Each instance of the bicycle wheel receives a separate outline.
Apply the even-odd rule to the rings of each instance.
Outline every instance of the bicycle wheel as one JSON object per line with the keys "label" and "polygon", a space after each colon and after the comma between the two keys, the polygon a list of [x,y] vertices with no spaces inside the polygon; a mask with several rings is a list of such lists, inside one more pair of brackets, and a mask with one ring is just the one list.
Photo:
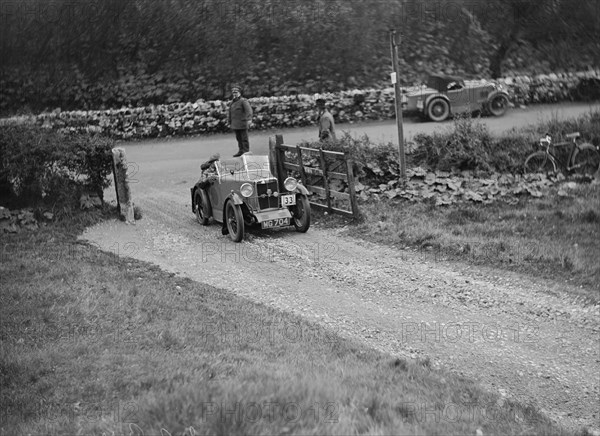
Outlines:
{"label": "bicycle wheel", "polygon": [[592,144],[585,143],[580,145],[579,145],[572,158],[572,170],[581,175],[588,175],[592,176],[597,172],[600,167],[600,154]]}
{"label": "bicycle wheel", "polygon": [[525,173],[548,173],[557,171],[551,158],[549,158],[548,154],[543,151],[537,151],[528,156],[525,161],[524,165],[524,169]]}

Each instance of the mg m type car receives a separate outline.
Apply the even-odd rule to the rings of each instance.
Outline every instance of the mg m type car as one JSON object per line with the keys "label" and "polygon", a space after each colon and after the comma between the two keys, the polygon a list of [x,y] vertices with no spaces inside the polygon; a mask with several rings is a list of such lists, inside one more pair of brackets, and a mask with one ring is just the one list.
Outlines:
{"label": "mg m type car", "polygon": [[426,85],[408,90],[401,98],[402,109],[408,113],[413,113],[437,122],[443,121],[453,114],[480,111],[495,116],[502,116],[506,111],[509,105],[508,94],[502,86],[493,82],[482,80],[466,81],[459,77],[442,75],[430,75]]}
{"label": "mg m type car", "polygon": [[211,218],[222,224],[222,233],[229,236],[235,242],[240,242],[243,238],[246,229],[253,226],[259,226],[264,229],[277,227],[294,226],[297,231],[306,232],[310,226],[311,213],[307,189],[293,177],[288,177],[281,182],[273,175],[268,156],[246,153],[239,157],[223,160],[215,156],[201,166],[202,172],[200,180],[191,188],[192,209],[199,223],[209,225]]}

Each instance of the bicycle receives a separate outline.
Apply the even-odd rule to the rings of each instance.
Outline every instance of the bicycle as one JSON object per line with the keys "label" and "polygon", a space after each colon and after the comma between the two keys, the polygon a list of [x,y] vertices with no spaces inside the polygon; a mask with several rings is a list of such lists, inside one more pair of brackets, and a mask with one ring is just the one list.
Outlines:
{"label": "bicycle", "polygon": [[[565,135],[568,141],[552,143],[552,137],[548,134],[539,140],[539,145],[543,150],[536,151],[528,156],[524,163],[524,167],[525,173],[557,173],[559,165],[568,172],[575,172],[581,175],[588,175],[592,176],[600,169],[600,153],[597,147],[587,142],[579,143],[578,140],[581,136],[579,132],[576,132]],[[565,160],[558,158],[551,148],[562,147],[570,144],[569,157]]]}

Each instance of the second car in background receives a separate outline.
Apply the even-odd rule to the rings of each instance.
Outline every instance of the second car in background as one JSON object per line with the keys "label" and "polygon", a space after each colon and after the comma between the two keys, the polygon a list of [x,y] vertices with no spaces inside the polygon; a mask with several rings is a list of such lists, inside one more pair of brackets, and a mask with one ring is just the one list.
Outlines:
{"label": "second car in background", "polygon": [[430,75],[426,85],[411,89],[402,96],[402,110],[409,114],[414,113],[436,122],[444,121],[452,115],[462,113],[482,112],[494,116],[502,116],[506,111],[509,105],[508,94],[500,85],[494,82],[484,80],[476,81],[466,81],[458,77],[443,75]]}

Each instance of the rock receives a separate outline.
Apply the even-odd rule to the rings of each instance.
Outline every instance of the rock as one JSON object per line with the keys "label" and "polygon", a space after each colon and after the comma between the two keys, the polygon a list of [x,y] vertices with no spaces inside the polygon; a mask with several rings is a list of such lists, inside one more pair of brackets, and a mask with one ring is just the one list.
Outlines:
{"label": "rock", "polygon": [[0,219],[10,219],[11,216],[10,211],[6,208],[0,206]]}

